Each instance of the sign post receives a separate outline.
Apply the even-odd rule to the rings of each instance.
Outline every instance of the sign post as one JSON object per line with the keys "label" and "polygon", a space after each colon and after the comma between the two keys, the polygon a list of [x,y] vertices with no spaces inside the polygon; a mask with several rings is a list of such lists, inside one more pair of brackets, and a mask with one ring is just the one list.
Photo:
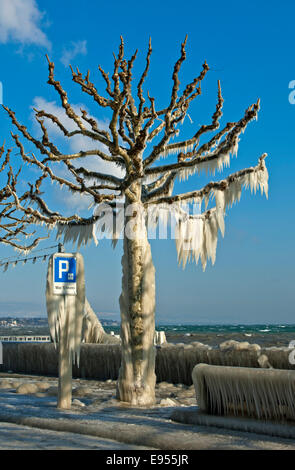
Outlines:
{"label": "sign post", "polygon": [[57,407],[61,409],[67,409],[71,408],[72,394],[72,363],[76,361],[79,365],[79,359],[83,319],[85,304],[85,289],[84,264],[82,255],[78,253],[65,253],[59,252],[51,256],[48,265],[46,295],[46,301],[49,326],[52,338],[55,344],[58,344],[58,368],[59,378]]}

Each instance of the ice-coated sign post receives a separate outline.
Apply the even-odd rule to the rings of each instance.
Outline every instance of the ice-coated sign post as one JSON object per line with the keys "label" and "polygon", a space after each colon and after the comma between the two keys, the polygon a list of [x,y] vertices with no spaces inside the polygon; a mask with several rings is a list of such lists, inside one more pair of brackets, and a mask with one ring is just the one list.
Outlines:
{"label": "ice-coated sign post", "polygon": [[59,375],[58,398],[57,406],[61,409],[67,409],[71,408],[72,394],[72,365],[75,361],[79,366],[79,360],[83,320],[85,305],[85,288],[84,265],[83,256],[79,253],[66,253],[60,252],[52,255],[49,260],[47,276],[46,297],[48,320],[51,336],[54,342],[55,346],[58,346],[58,369]]}

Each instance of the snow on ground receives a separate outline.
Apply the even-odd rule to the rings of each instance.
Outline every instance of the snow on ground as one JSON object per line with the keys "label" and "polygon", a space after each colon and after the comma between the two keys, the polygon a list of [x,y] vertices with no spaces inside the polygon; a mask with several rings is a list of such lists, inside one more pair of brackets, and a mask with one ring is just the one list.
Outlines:
{"label": "snow on ground", "polygon": [[[193,387],[163,383],[158,384],[156,390],[157,404],[149,408],[132,407],[115,400],[115,381],[102,382],[78,379],[73,380],[73,404],[71,410],[60,410],[56,408],[57,378],[29,376],[1,373],[0,378],[0,449],[35,448],[50,449],[71,448],[76,445],[80,449],[136,449],[140,448],[175,450],[204,449],[254,449],[295,450],[295,443],[291,440],[197,425],[190,425],[173,422],[170,418],[173,411],[180,407],[197,407]],[[29,383],[32,393],[23,393]]]}

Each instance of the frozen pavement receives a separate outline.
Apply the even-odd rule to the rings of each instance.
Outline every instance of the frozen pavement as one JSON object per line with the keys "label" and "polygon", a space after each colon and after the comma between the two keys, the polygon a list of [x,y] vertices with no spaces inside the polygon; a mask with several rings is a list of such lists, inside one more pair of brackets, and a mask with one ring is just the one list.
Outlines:
{"label": "frozen pavement", "polygon": [[[62,411],[56,409],[56,378],[40,377],[0,374],[0,434],[0,449],[8,448],[9,442],[17,447],[23,441],[24,446],[30,443],[44,449],[74,448],[78,443],[78,449],[133,449],[198,450],[219,450],[223,449],[238,450],[295,450],[295,444],[293,440],[273,437],[245,432],[234,431],[205,426],[176,423],[170,419],[172,412],[180,408],[195,405],[192,388],[188,387],[163,383],[157,386],[157,405],[146,409],[125,405],[115,400],[115,381],[102,382],[77,379],[73,381],[73,405],[71,410]],[[16,393],[21,384],[34,384],[38,391],[30,394]],[[11,440],[4,437],[11,432]]]}
{"label": "frozen pavement", "polygon": [[43,430],[26,426],[0,422],[0,450],[125,450],[146,450],[146,447],[130,445],[114,441],[109,439],[105,439],[84,435],[79,435],[68,432],[57,432],[49,430]]}

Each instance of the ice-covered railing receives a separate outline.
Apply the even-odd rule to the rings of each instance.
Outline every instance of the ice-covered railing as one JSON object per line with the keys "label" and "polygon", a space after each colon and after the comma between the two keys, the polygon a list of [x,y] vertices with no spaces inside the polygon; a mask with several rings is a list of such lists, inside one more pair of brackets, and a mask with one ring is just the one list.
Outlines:
{"label": "ice-covered railing", "polygon": [[223,415],[240,416],[279,421],[295,420],[295,406],[294,402],[295,380],[295,371],[290,370],[264,369],[241,367],[217,366],[205,364],[199,364],[193,369],[192,376],[196,392],[199,409],[206,413],[218,415]]}

